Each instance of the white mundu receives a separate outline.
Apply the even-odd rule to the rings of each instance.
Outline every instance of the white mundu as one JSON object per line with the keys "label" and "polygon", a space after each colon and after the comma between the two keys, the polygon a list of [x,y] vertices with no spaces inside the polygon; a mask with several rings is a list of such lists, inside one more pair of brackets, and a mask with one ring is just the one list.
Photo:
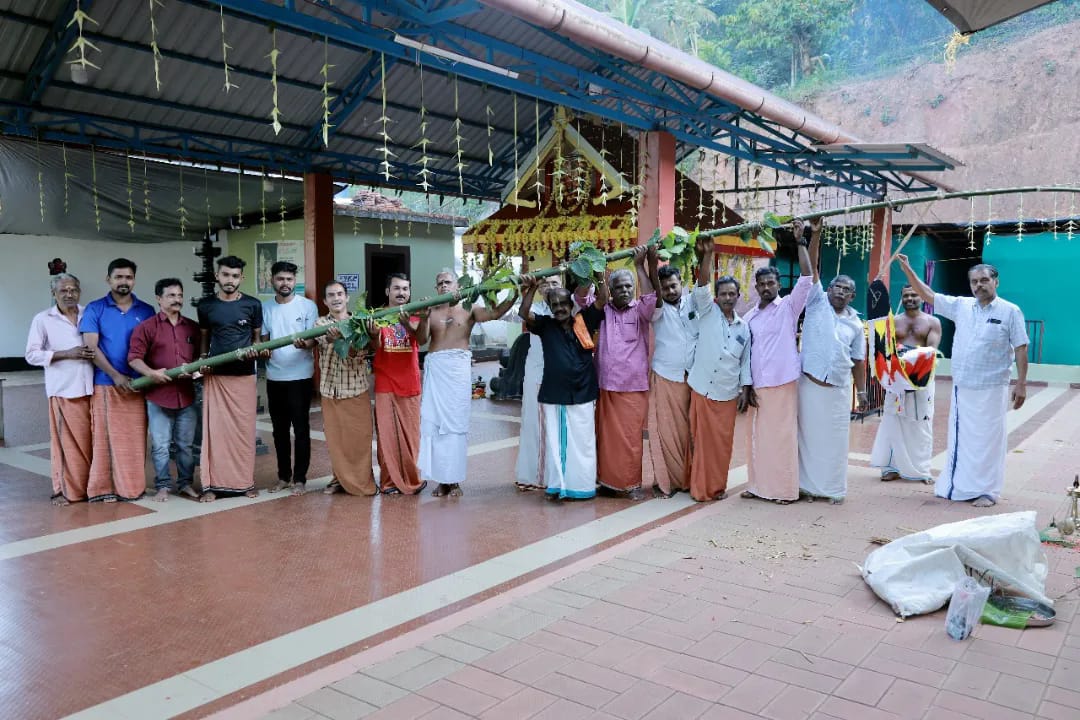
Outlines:
{"label": "white mundu", "polygon": [[418,464],[422,479],[448,485],[462,483],[466,476],[467,442],[471,408],[471,352],[463,349],[450,349],[428,353],[425,358],[422,389],[420,429],[421,433]]}

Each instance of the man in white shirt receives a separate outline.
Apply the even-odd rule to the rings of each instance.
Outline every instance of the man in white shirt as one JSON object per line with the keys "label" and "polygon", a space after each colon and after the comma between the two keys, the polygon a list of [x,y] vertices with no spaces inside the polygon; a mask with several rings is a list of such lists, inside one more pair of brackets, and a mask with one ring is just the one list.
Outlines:
{"label": "man in white shirt", "polygon": [[[945,467],[935,483],[935,495],[955,501],[972,500],[975,507],[995,506],[1003,487],[1007,444],[1007,412],[1011,402],[1013,409],[1020,409],[1026,398],[1027,353],[1028,339],[1023,314],[1018,306],[998,297],[999,273],[993,265],[977,264],[967,272],[973,298],[937,294],[915,274],[906,256],[901,254],[897,259],[910,284],[924,301],[934,305],[934,313],[955,321],[951,368],[953,387],[951,397]],[[1009,395],[1010,371],[1015,360],[1018,380]]]}
{"label": "man in white shirt", "polygon": [[689,491],[690,401],[690,389],[686,379],[693,364],[698,331],[690,318],[693,314],[691,299],[685,292],[678,269],[669,265],[658,269],[660,288],[651,320],[654,332],[655,343],[650,370],[651,379],[650,450],[658,494],[669,497],[677,491]]}
{"label": "man in white shirt", "polygon": [[73,502],[86,500],[93,446],[92,439],[91,400],[93,393],[93,350],[84,343],[78,328],[85,308],[79,304],[81,292],[79,279],[65,272],[53,276],[50,283],[54,300],[53,307],[34,315],[28,335],[25,356],[27,363],[44,368],[45,389],[49,404],[50,450],[52,485],[52,504],[65,507]]}
{"label": "man in white shirt", "polygon": [[[278,482],[269,492],[276,492],[291,487],[293,495],[304,495],[310,458],[310,434],[309,415],[313,392],[314,359],[311,349],[315,341],[296,340],[293,344],[274,350],[267,362],[266,372],[267,402],[272,424],[277,463]],[[295,295],[297,265],[279,260],[271,266],[272,284],[275,290],[275,299],[263,303],[262,341],[283,337],[312,328],[318,319],[318,309],[315,303],[304,297]],[[291,458],[290,427],[295,438],[295,458]]]}
{"label": "man in white shirt", "polygon": [[810,499],[825,498],[834,504],[841,504],[846,497],[851,408],[851,388],[853,378],[857,393],[856,407],[861,408],[866,403],[866,341],[862,322],[850,304],[855,295],[856,283],[844,274],[834,278],[826,291],[822,289],[818,267],[821,225],[820,221],[813,223],[810,249],[812,272],[812,287],[807,301],[801,336],[801,358],[802,374],[799,380],[798,426],[799,494]]}
{"label": "man in white shirt", "polygon": [[712,298],[710,288],[713,271],[714,244],[711,238],[698,239],[696,250],[699,260],[699,278],[692,295],[692,322],[698,340],[687,382],[691,391],[689,417],[691,435],[689,469],[690,495],[697,501],[721,500],[726,497],[727,481],[732,452],[736,414],[745,412],[751,401],[752,381],[750,361],[751,353],[751,335],[749,326],[733,311],[741,292],[739,283],[731,276],[720,277],[716,283],[716,303]]}

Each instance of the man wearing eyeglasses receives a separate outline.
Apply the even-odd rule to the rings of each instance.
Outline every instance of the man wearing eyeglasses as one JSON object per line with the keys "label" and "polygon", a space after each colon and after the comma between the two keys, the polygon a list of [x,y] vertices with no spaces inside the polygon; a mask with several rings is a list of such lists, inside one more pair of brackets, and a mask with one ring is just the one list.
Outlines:
{"label": "man wearing eyeglasses", "polygon": [[857,392],[856,408],[861,409],[866,404],[866,343],[862,322],[850,304],[856,292],[855,282],[847,275],[839,275],[831,281],[826,291],[822,289],[818,267],[821,224],[814,224],[810,249],[813,283],[806,306],[802,334],[801,360],[803,373],[798,384],[798,420],[799,480],[800,494],[808,499],[823,498],[834,504],[842,503],[846,495],[852,382],[853,376]]}

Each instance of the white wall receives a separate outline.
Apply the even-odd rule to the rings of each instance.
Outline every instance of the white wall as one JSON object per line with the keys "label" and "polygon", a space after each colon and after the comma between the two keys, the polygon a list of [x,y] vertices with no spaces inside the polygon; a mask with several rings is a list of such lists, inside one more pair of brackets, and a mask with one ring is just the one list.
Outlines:
{"label": "white wall", "polygon": [[[57,257],[67,262],[67,271],[80,279],[82,290],[81,304],[85,304],[104,295],[108,290],[105,280],[107,265],[113,258],[126,257],[137,264],[135,295],[155,307],[153,287],[157,280],[164,277],[179,277],[183,282],[188,299],[202,291],[191,275],[201,267],[201,259],[192,254],[197,242],[129,243],[44,236],[0,234],[0,256],[10,266],[0,286],[0,326],[6,330],[0,340],[0,357],[23,357],[25,349],[26,334],[33,316],[50,305],[48,262]],[[188,305],[184,313],[194,318],[194,308]]]}

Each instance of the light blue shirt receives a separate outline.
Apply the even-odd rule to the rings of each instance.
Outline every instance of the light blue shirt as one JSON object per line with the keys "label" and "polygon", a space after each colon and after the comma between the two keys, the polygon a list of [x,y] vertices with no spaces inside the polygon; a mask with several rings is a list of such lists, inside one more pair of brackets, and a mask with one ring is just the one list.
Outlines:
{"label": "light blue shirt", "polygon": [[696,286],[691,294],[694,313],[692,324],[696,328],[697,341],[693,364],[688,377],[690,388],[698,394],[715,401],[728,401],[737,397],[742,387],[752,384],[751,369],[751,337],[749,325],[734,312],[730,322],[713,300],[709,286]]}
{"label": "light blue shirt", "polygon": [[835,311],[819,281],[812,286],[807,302],[801,337],[802,341],[801,359],[803,372],[822,382],[838,387],[849,385],[851,381],[851,369],[855,361],[866,359],[866,341],[862,323],[854,309],[847,307],[839,315]]}
{"label": "light blue shirt", "polygon": [[[295,295],[288,303],[279,303],[274,299],[263,302],[263,318],[262,333],[272,339],[284,337],[313,327],[318,317],[318,308],[314,302],[304,297]],[[290,381],[310,379],[314,373],[314,360],[312,351],[289,345],[273,351],[267,363],[266,378],[272,381]]]}
{"label": "light blue shirt", "polygon": [[698,331],[691,319],[693,307],[690,295],[684,294],[677,305],[672,305],[664,301],[661,307],[654,309],[652,320],[655,338],[655,345],[651,365],[652,370],[661,377],[672,382],[685,382],[693,365]]}

